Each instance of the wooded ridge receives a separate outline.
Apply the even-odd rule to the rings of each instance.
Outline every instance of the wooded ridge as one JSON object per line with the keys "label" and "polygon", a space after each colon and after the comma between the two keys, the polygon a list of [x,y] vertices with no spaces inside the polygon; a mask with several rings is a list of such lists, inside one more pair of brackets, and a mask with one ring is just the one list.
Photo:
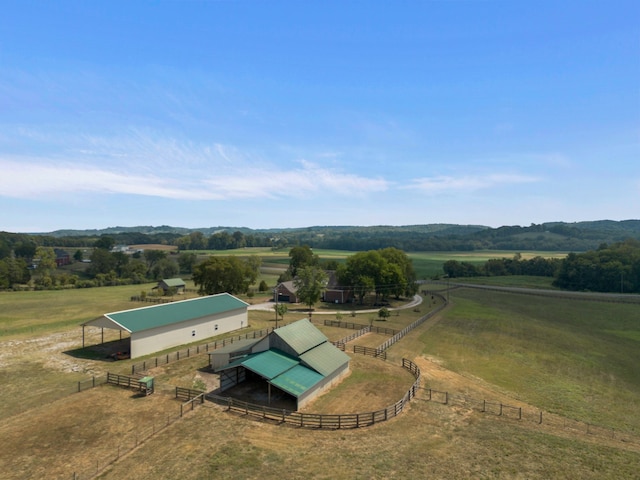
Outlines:
{"label": "wooded ridge", "polygon": [[113,227],[97,230],[58,230],[50,233],[32,234],[16,234],[0,233],[0,243],[14,243],[17,237],[29,237],[36,243],[45,246],[91,246],[100,236],[111,236],[117,244],[141,244],[162,243],[178,246],[181,250],[194,249],[212,249],[221,250],[256,246],[282,248],[304,244],[314,248],[320,248],[357,251],[393,247],[406,251],[538,250],[543,251],[585,251],[597,248],[604,243],[620,242],[630,238],[640,240],[640,220],[627,220],[621,221],[602,220],[570,223],[562,222],[551,222],[526,226],[503,226],[496,228],[478,225],[434,224],[399,226],[314,226],[302,228],[256,229],[229,227],[187,228],[164,226]]}

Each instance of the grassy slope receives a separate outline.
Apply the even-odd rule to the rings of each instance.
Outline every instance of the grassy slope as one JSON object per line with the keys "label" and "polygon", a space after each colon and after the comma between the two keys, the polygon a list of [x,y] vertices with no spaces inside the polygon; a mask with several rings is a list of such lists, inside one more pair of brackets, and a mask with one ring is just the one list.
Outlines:
{"label": "grassy slope", "polygon": [[445,318],[422,338],[426,353],[444,359],[448,368],[481,378],[537,406],[568,417],[634,431],[640,431],[640,371],[637,367],[640,360],[640,322],[637,305],[632,305],[532,297],[522,295],[461,289],[451,293],[453,307],[445,314]]}

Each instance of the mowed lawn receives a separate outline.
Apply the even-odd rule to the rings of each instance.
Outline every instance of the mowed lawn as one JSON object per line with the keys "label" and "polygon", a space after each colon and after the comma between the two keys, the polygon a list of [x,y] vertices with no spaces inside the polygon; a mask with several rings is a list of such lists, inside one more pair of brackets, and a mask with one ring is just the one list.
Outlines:
{"label": "mowed lawn", "polygon": [[640,314],[638,305],[543,297],[461,288],[451,292],[451,305],[439,323],[421,337],[425,354],[442,359],[446,368],[480,378],[538,407],[567,417],[627,431],[640,432]]}

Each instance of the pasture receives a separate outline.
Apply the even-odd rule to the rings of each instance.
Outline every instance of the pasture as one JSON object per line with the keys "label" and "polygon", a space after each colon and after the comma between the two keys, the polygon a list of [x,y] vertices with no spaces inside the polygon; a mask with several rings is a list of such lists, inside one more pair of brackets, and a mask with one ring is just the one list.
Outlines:
{"label": "pasture", "polygon": [[517,397],[542,408],[565,416],[629,431],[640,431],[640,370],[636,367],[640,361],[640,318],[637,305],[563,299],[555,297],[536,297],[512,293],[461,288],[452,291],[450,297],[452,306],[443,316],[443,320],[421,338],[424,345],[423,353],[439,358],[448,369],[481,379],[504,391],[513,392]]}
{"label": "pasture", "polygon": [[[396,366],[403,356],[421,365],[424,386],[472,398],[523,406],[532,411],[607,427],[616,438],[590,435],[555,426],[488,414],[462,406],[428,401],[424,390],[399,417],[367,429],[316,431],[251,420],[207,403],[167,426],[103,472],[99,478],[259,478],[444,478],[565,478],[604,479],[633,478],[640,469],[640,378],[640,320],[638,306],[458,288],[450,292],[450,307],[421,325],[388,350],[388,362],[364,357],[354,358],[352,374],[335,389],[315,401],[308,410],[364,409],[373,398],[378,406],[393,400],[413,379]],[[128,300],[144,287],[136,286],[41,292],[7,292],[0,294],[0,343],[2,422],[0,436],[11,439],[0,455],[7,478],[41,478],[45,468],[56,478],[71,478],[74,471],[84,474],[116,454],[119,445],[128,445],[144,425],[170,421],[179,411],[179,403],[169,397],[173,386],[192,388],[207,383],[206,355],[178,361],[154,371],[160,388],[157,394],[142,399],[110,385],[72,394],[78,381],[116,369],[125,374],[133,361],[111,362],[67,355],[81,343],[79,323],[106,312],[138,306]],[[372,325],[401,329],[429,310],[424,303],[417,312],[410,308]],[[250,311],[251,329],[274,325],[274,312]],[[352,343],[373,347],[385,339],[383,335],[369,334]],[[345,314],[343,320],[367,325],[372,319],[372,313],[357,313],[355,317]],[[354,331],[318,326],[334,341]],[[295,321],[305,314],[289,311],[283,322]],[[336,317],[316,311],[313,321]],[[617,440],[624,435],[636,439],[630,443]]]}

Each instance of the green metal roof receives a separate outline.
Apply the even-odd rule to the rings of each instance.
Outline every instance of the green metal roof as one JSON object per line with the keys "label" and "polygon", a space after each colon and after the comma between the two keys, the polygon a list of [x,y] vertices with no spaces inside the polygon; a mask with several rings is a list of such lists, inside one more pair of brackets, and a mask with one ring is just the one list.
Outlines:
{"label": "green metal roof", "polygon": [[350,361],[350,357],[332,344],[328,342],[326,342],[300,355],[300,360],[306,365],[325,376],[329,375],[342,366]]}
{"label": "green metal roof", "polygon": [[292,357],[277,349],[271,349],[266,351],[250,354],[245,357],[237,359],[216,371],[226,370],[242,366],[254,372],[267,380],[271,384],[292,395],[298,397],[323,379],[350,361],[350,357],[330,343],[322,333],[306,319],[272,331],[271,336],[276,334],[290,345],[294,350],[303,348],[303,352],[298,358]]}
{"label": "green metal roof", "polygon": [[277,329],[273,333],[277,335],[285,342],[299,355],[323,343],[328,341],[328,338],[321,332],[307,319],[303,319]]}
{"label": "green metal roof", "polygon": [[302,365],[298,365],[271,380],[271,384],[296,397],[301,395],[323,379],[324,376]]}
{"label": "green metal roof", "polygon": [[213,295],[169,303],[104,314],[104,316],[119,325],[131,333],[173,324],[194,319],[248,307],[247,303],[227,293]]}
{"label": "green metal roof", "polygon": [[172,278],[170,279],[163,279],[162,282],[168,286],[171,287],[176,287],[185,286],[185,281],[180,278]]}
{"label": "green metal roof", "polygon": [[241,364],[246,368],[247,368],[265,378],[270,380],[299,364],[297,360],[290,357],[276,350],[268,350],[246,358]]}

